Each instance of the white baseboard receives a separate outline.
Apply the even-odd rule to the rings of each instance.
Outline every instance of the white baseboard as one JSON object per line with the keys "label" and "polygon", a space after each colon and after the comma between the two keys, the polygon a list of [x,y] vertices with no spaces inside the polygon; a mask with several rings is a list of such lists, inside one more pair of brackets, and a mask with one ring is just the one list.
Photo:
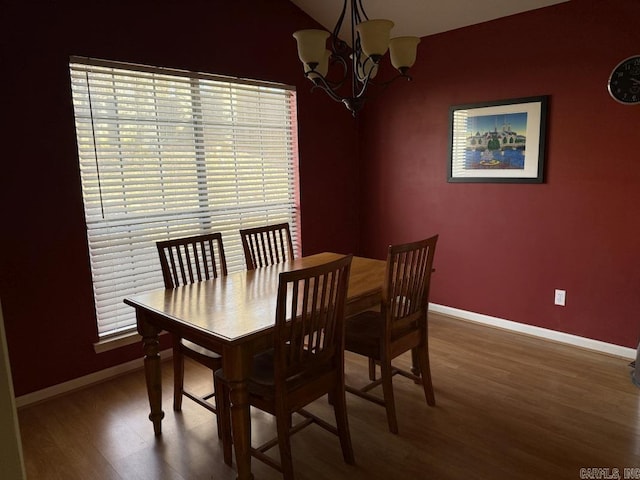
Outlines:
{"label": "white baseboard", "polygon": [[429,310],[435,312],[470,321],[500,328],[533,336],[558,342],[563,343],[620,357],[631,360],[636,358],[636,349],[621,346],[587,338],[512,321],[442,305],[430,303]]}
{"label": "white baseboard", "polygon": [[[16,399],[16,407],[19,408],[40,402],[93,384],[98,383],[123,374],[142,368],[144,364],[142,358],[131,361],[121,364],[87,375],[18,397]],[[172,354],[172,350],[168,349],[160,352],[161,359],[171,358]]]}
{"label": "white baseboard", "polygon": [[[524,324],[499,318],[446,306],[430,303],[430,311],[462,319],[526,334],[620,357],[631,360],[635,359],[637,351],[634,349],[539,327]],[[71,391],[76,390],[143,367],[143,359],[137,359],[132,361],[122,364],[37,391],[16,398],[16,408],[27,406]],[[172,354],[171,348],[160,352],[162,359],[170,358]]]}

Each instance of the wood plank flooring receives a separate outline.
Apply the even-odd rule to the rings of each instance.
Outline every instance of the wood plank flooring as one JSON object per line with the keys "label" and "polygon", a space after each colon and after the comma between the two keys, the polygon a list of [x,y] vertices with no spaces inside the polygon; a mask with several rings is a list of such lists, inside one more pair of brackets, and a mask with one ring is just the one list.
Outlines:
{"label": "wood plank flooring", "polygon": [[[612,357],[435,314],[430,317],[430,340],[432,371],[437,407],[427,407],[421,388],[403,377],[393,377],[400,435],[389,434],[383,408],[347,393],[350,426],[357,466],[345,465],[337,438],[315,425],[293,436],[292,447],[296,479],[353,479],[382,480],[435,479],[439,480],[482,479],[579,479],[581,468],[618,468],[623,479],[624,468],[640,468],[640,390],[631,383],[628,360]],[[224,465],[214,415],[185,398],[181,414],[172,411],[171,362],[163,363],[163,435],[157,439],[153,433],[142,370],[18,411],[28,479],[94,480],[235,479],[235,470]],[[275,434],[275,424],[270,416],[254,410],[252,425],[254,444]],[[365,360],[347,353],[347,382],[355,385],[366,380],[367,368]],[[197,364],[187,364],[187,381],[204,391],[209,390],[210,374]],[[281,479],[280,474],[256,460],[251,461],[256,479]],[[333,423],[332,412],[324,399],[314,403],[311,409]],[[399,358],[399,364],[408,367],[409,355]],[[277,458],[277,448],[271,452]]]}

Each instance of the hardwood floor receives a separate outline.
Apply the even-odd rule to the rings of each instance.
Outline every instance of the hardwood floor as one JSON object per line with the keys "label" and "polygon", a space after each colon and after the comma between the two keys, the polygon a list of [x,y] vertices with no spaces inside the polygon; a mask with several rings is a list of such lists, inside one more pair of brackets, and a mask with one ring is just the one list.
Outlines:
{"label": "hardwood floor", "polygon": [[[624,479],[624,468],[640,468],[640,390],[631,383],[629,361],[438,315],[430,315],[430,342],[432,371],[437,407],[427,407],[422,389],[403,377],[393,377],[400,434],[389,434],[384,408],[347,394],[351,434],[356,456],[356,467],[344,464],[337,437],[313,425],[292,438],[292,452],[297,479],[438,479],[579,479],[581,468],[617,468]],[[28,479],[98,480],[103,479],[235,479],[235,470],[224,465],[214,415],[185,398],[182,413],[174,413],[171,407],[171,362],[163,363],[163,435],[154,438],[142,370],[18,411]],[[271,416],[252,410],[254,444],[275,434],[275,426]],[[347,354],[347,382],[354,384],[367,380],[367,365],[363,359]],[[194,363],[187,363],[187,380],[207,391],[210,372]],[[281,479],[280,474],[254,459],[251,465],[257,479]],[[313,404],[313,410],[333,423],[332,412],[324,399]],[[397,360],[406,367],[410,358],[406,355]]]}

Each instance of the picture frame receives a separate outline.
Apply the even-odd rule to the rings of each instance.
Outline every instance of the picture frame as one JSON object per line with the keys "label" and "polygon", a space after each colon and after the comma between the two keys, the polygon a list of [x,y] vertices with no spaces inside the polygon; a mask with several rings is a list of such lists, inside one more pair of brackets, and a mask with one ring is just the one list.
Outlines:
{"label": "picture frame", "polygon": [[449,114],[449,139],[448,182],[503,183],[544,183],[545,148],[548,95],[451,106]]}

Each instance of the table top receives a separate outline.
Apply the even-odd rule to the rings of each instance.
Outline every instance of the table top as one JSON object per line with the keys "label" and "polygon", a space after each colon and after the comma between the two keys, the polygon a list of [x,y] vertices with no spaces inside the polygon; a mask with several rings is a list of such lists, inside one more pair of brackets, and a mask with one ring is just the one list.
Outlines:
{"label": "table top", "polygon": [[[313,266],[340,258],[344,255],[332,253],[322,253],[296,259],[292,261],[250,271],[237,272],[226,276],[173,289],[161,289],[123,299],[126,304],[198,333],[212,335],[227,344],[239,342],[274,326],[279,273]],[[353,257],[347,297],[346,316],[379,304],[386,263],[381,260]]]}

